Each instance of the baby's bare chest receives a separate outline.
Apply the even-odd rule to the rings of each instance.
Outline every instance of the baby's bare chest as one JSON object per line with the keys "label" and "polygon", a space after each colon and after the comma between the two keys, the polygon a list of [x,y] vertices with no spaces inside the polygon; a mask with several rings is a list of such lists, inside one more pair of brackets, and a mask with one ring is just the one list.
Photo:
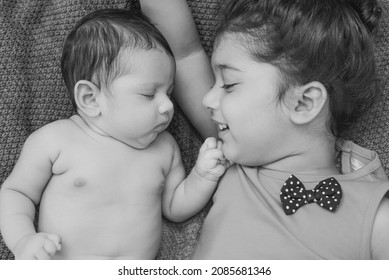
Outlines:
{"label": "baby's bare chest", "polygon": [[53,175],[48,186],[51,186],[59,192],[63,192],[93,195],[104,197],[109,197],[113,194],[130,196],[134,195],[138,196],[154,194],[158,194],[162,191],[165,178],[165,174],[169,168],[170,164],[169,154],[165,151],[159,151],[155,149],[145,150],[141,150],[127,149],[124,147],[98,145],[86,148],[75,144],[72,150],[60,154],[53,166]]}

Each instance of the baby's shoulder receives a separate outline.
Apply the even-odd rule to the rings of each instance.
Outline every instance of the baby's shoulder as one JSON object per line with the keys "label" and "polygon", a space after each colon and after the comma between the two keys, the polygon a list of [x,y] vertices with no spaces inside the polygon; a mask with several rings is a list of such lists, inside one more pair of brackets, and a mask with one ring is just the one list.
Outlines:
{"label": "baby's shoulder", "polygon": [[44,145],[47,147],[61,146],[66,142],[72,141],[68,138],[74,137],[77,133],[78,129],[75,123],[68,119],[61,119],[48,123],[41,127],[36,130],[30,134],[25,143],[31,143],[34,145]]}
{"label": "baby's shoulder", "polygon": [[154,145],[159,148],[169,148],[173,150],[178,149],[178,145],[174,137],[169,132],[165,130],[160,133],[159,134],[155,140],[153,144]]}
{"label": "baby's shoulder", "polygon": [[72,134],[76,129],[76,125],[71,120],[67,119],[61,119],[46,124],[38,129],[31,133],[30,137],[49,138],[58,138],[63,139],[64,136],[69,135],[70,131]]}
{"label": "baby's shoulder", "polygon": [[42,155],[46,154],[55,157],[62,148],[68,144],[65,143],[71,143],[66,139],[67,135],[71,135],[70,129],[71,125],[68,120],[59,120],[46,124],[34,131],[28,136],[23,145],[23,153],[28,154]]}

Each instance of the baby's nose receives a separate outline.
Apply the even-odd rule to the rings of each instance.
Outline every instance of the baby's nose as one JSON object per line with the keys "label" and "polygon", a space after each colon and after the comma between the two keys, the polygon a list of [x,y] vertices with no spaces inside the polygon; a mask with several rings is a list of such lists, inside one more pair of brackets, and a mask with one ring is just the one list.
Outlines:
{"label": "baby's nose", "polygon": [[161,103],[159,107],[159,111],[161,115],[162,114],[168,113],[173,110],[173,104],[169,97],[166,96]]}

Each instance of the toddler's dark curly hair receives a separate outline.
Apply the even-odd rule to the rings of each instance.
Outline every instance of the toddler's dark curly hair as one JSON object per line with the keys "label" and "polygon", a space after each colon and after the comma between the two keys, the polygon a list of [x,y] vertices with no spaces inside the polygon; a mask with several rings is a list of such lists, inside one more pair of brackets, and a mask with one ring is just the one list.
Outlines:
{"label": "toddler's dark curly hair", "polygon": [[215,42],[215,48],[224,34],[232,34],[238,38],[246,50],[258,61],[271,64],[279,69],[282,74],[283,80],[280,90],[279,97],[281,101],[289,85],[300,85],[313,81],[321,82],[326,88],[329,96],[329,106],[331,114],[328,127],[335,136],[340,137],[355,120],[370,108],[377,95],[375,65],[373,49],[372,32],[376,27],[382,11],[378,6],[376,0],[231,0],[223,10]]}

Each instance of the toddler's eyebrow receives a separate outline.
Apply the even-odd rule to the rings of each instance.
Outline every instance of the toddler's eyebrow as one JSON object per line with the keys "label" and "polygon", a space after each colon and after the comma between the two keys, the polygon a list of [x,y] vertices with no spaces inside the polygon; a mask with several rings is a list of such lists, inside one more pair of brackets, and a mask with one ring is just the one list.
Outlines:
{"label": "toddler's eyebrow", "polygon": [[220,70],[230,70],[237,71],[241,72],[241,70],[231,65],[227,64],[219,64],[218,67]]}

